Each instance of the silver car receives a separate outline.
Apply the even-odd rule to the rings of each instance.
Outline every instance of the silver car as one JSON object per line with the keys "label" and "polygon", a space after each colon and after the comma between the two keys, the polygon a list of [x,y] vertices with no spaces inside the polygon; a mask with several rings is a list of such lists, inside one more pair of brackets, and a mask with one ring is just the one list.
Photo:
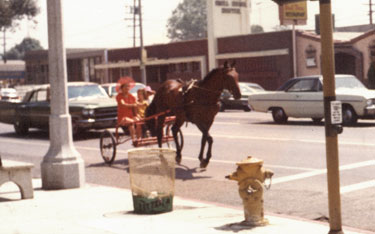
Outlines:
{"label": "silver car", "polygon": [[[310,76],[294,78],[288,81],[276,91],[268,91],[261,93],[254,93],[249,96],[249,103],[252,109],[261,112],[271,112],[273,118],[276,123],[287,123],[288,117],[301,118],[311,118],[314,122],[319,123],[324,117],[323,86],[323,77],[319,75],[314,76]],[[373,119],[375,116],[375,91],[367,89],[354,75],[335,75],[336,93],[336,99],[342,102],[342,117],[344,125],[355,124],[358,119]]]}

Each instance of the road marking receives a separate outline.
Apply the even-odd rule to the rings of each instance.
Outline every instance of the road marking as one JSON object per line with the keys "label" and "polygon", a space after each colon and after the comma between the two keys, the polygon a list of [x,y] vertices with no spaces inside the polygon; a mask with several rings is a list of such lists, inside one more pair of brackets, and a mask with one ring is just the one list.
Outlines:
{"label": "road marking", "polygon": [[236,122],[223,122],[218,121],[214,122],[214,124],[227,125],[241,125],[244,123]]}
{"label": "road marking", "polygon": [[374,187],[372,188],[375,188],[375,180],[369,180],[371,181],[367,181],[351,185],[341,187],[340,189],[340,193],[342,194],[358,190]]}
{"label": "road marking", "polygon": [[[278,138],[270,137],[248,136],[232,135],[218,134],[212,134],[213,137],[223,138],[230,139],[256,140],[261,141],[276,141],[281,142],[279,141],[288,142],[295,142],[310,143],[325,144],[325,140],[302,139],[288,138]],[[375,147],[375,144],[373,143],[351,142],[347,141],[340,140],[342,141],[339,141],[339,145],[357,146],[374,147]],[[27,142],[26,143],[24,139],[20,140],[16,140],[2,139],[1,141],[5,142],[14,143],[41,145],[49,145],[49,143],[43,143]],[[197,136],[202,137],[201,133],[184,133],[184,136]],[[77,146],[75,147],[79,147],[81,146]]]}
{"label": "road marking", "polygon": [[[308,143],[312,143],[325,144],[325,140],[315,140],[309,139],[303,140],[305,139],[285,138],[261,137],[257,136],[256,137],[252,136],[241,136],[237,135],[237,136],[233,135],[215,134],[211,134],[211,136],[215,138],[216,137],[220,138],[233,139],[253,140],[272,141],[297,142]],[[352,142],[345,141],[340,140],[342,141],[339,141],[339,145],[359,146],[374,147],[375,147],[375,144],[373,143]],[[184,136],[201,136],[201,134],[199,133],[184,133]]]}
{"label": "road marking", "polygon": [[[311,168],[295,167],[286,166],[278,165],[274,165],[268,164],[264,166],[267,167],[278,168],[287,169],[296,170],[309,171],[316,170],[315,168]],[[211,159],[210,162],[219,163],[234,165],[237,165],[235,164],[239,161],[220,160],[216,159]],[[183,160],[198,161],[198,158],[186,157],[182,157]]]}
{"label": "road marking", "polygon": [[[327,170],[325,169],[319,169],[314,171],[301,173],[288,176],[281,177],[272,179],[272,184],[277,184],[306,178],[327,173]],[[352,169],[369,166],[375,166],[375,160],[368,160],[370,161],[366,161],[350,164],[344,165],[339,167],[339,170],[342,171]]]}

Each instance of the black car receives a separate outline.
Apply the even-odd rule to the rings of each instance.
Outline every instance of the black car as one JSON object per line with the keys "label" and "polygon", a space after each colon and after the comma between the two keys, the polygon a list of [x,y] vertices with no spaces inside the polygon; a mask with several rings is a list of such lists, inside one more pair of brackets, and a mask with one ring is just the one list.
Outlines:
{"label": "black car", "polygon": [[[117,102],[109,97],[99,84],[87,82],[71,82],[67,84],[68,92],[69,111],[72,119],[73,135],[85,130],[92,129],[99,129],[115,127],[117,122]],[[22,101],[17,103],[0,101],[0,122],[13,124],[17,134],[23,135],[28,133],[29,128],[48,129],[49,125],[50,107],[50,85],[44,85],[28,91]]]}
{"label": "black car", "polygon": [[239,82],[239,85],[241,93],[241,98],[237,100],[233,98],[229,91],[225,90],[222,93],[220,99],[220,111],[224,111],[227,109],[232,109],[243,110],[247,112],[251,111],[250,104],[249,106],[248,99],[249,95],[257,92],[261,92],[265,90],[259,85],[255,83],[247,82]]}

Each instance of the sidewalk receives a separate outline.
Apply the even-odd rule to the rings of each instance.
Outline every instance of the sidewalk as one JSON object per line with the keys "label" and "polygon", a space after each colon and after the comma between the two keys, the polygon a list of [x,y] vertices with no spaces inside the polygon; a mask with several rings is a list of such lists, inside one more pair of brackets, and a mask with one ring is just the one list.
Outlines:
{"label": "sidewalk", "polygon": [[[186,233],[193,234],[229,233],[274,234],[298,234],[302,232],[306,234],[327,234],[329,230],[329,224],[309,221],[305,221],[277,216],[266,216],[270,224],[262,227],[242,227],[238,225],[244,218],[242,210],[193,201],[174,197],[174,207],[172,212],[154,215],[138,215],[133,213],[133,204],[130,190],[90,184],[86,184],[83,188],[78,189],[56,190],[47,191],[41,189],[41,179],[33,179],[34,199],[21,200],[18,188],[12,183],[3,184],[0,188],[0,234],[7,234],[95,234],[126,234],[182,234]],[[345,234],[366,233],[370,232],[350,230],[344,229]]]}

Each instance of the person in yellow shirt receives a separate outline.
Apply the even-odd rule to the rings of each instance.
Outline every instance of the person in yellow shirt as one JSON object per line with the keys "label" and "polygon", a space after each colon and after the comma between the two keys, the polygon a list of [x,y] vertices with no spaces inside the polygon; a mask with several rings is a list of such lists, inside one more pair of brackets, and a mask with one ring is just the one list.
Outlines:
{"label": "person in yellow shirt", "polygon": [[148,101],[146,97],[147,95],[146,90],[144,89],[139,89],[137,92],[137,98],[138,96],[137,105],[137,114],[139,118],[145,118],[145,111],[148,105]]}

